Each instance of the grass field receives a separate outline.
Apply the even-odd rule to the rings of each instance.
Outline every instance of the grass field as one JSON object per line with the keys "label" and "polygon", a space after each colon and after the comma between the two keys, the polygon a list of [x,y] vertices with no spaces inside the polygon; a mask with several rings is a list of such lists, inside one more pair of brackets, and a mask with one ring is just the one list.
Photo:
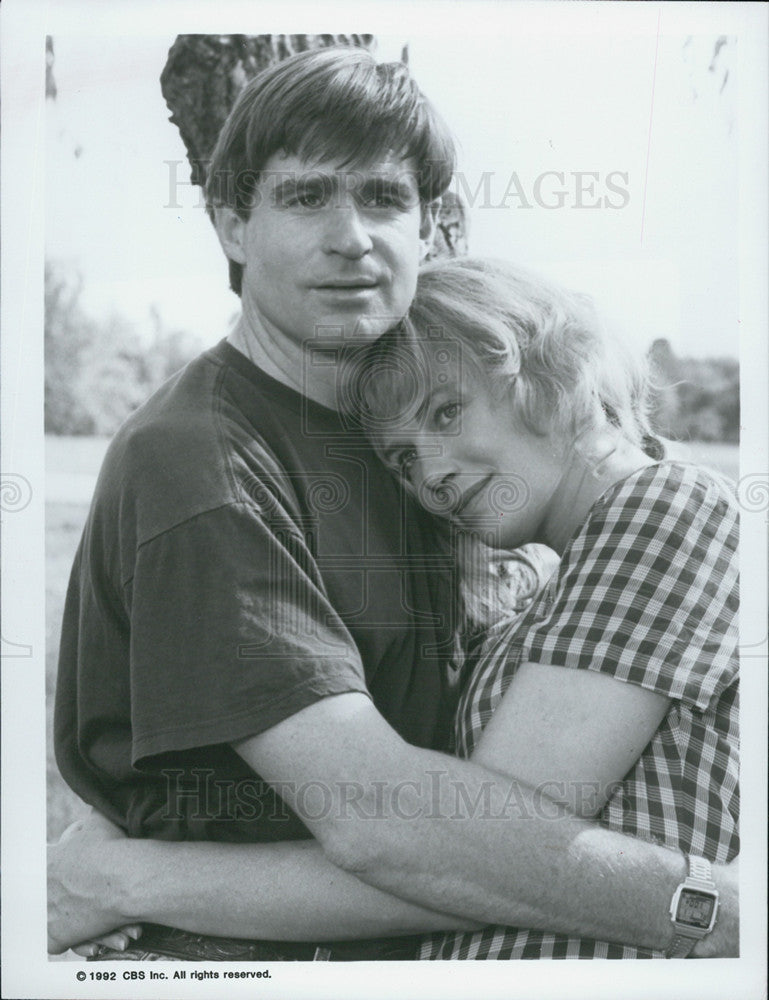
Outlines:
{"label": "grass field", "polygon": [[[48,839],[55,839],[65,827],[83,812],[84,806],[68,788],[60,777],[53,758],[50,735],[53,715],[53,698],[61,621],[69,573],[88,510],[86,487],[94,481],[106,447],[104,439],[47,439],[46,450],[49,499],[46,505],[46,678],[48,730],[47,765],[48,787]],[[696,444],[687,447],[686,458],[711,466],[733,479],[738,479],[738,448],[733,445]]]}

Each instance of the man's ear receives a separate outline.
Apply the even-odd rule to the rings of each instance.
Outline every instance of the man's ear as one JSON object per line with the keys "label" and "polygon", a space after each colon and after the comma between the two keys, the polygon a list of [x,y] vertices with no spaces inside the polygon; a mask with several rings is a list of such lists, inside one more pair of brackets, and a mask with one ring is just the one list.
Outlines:
{"label": "man's ear", "polygon": [[242,265],[246,263],[245,244],[245,234],[247,223],[231,206],[217,206],[214,210],[214,223],[219,240],[223,250],[228,259]]}
{"label": "man's ear", "polygon": [[420,260],[424,260],[432,248],[436,230],[438,217],[441,205],[441,199],[439,198],[430,202],[421,204],[420,241]]}

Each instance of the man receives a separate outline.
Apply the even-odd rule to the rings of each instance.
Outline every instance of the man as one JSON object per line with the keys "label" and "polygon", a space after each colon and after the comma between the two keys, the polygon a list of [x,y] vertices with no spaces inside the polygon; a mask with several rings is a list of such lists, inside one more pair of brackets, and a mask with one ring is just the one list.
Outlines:
{"label": "man", "polygon": [[[675,937],[667,907],[686,870],[681,855],[605,832],[557,807],[544,816],[535,792],[482,767],[444,755],[450,706],[446,665],[453,627],[429,524],[379,464],[359,430],[340,411],[339,362],[350,342],[371,341],[405,314],[415,290],[418,266],[430,247],[440,197],[450,181],[454,159],[449,134],[401,65],[380,66],[360,50],[327,50],[295,57],[266,72],[246,88],[219,138],[207,193],[243,312],[230,337],[179,373],[127,422],[110,446],[74,568],[64,616],[55,722],[57,757],[63,775],[77,792],[136,839],[264,842],[316,838],[305,877],[331,863],[352,874],[335,879],[371,903],[371,939],[355,946],[319,945],[309,922],[306,943],[279,942],[252,957],[403,957],[410,952],[377,935],[486,923],[523,923],[666,948]],[[241,920],[254,884],[239,860],[222,850],[213,869],[205,845],[143,845],[87,834],[54,851],[52,948],[61,948],[136,917],[199,931],[187,890],[193,871],[198,904],[224,933],[244,938]],[[731,898],[716,931],[698,947],[722,950],[737,917]],[[486,817],[457,809],[457,788],[466,804],[483,801]]]}

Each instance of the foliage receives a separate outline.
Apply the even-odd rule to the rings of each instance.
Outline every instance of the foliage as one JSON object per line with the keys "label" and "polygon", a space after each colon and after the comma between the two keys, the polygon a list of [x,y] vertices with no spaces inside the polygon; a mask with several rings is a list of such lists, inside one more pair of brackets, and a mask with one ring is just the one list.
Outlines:
{"label": "foliage", "polygon": [[666,339],[654,341],[649,353],[656,389],[656,398],[651,421],[659,433],[674,440],[694,440],[714,442],[738,442],[740,417],[739,400],[739,363],[733,358],[694,359],[677,357]]}
{"label": "foliage", "polygon": [[[58,266],[48,264],[45,275],[45,431],[51,434],[90,435],[110,435],[152,392],[200,351],[200,343],[185,331],[166,329],[157,310],[150,312],[149,335],[142,338],[135,327],[116,315],[99,324],[86,315],[81,305],[82,281],[65,278]],[[652,418],[655,429],[666,438],[682,441],[737,442],[739,438],[739,373],[737,361],[729,358],[707,359],[677,358],[667,340],[656,340],[649,351],[656,389]]]}
{"label": "foliage", "polygon": [[142,339],[134,326],[116,315],[101,324],[87,316],[81,305],[82,281],[66,278],[58,266],[48,263],[45,272],[45,433],[79,435],[111,435],[129,415],[171,375],[199,352],[200,344],[184,331],[165,329],[156,311],[152,314],[150,337]]}

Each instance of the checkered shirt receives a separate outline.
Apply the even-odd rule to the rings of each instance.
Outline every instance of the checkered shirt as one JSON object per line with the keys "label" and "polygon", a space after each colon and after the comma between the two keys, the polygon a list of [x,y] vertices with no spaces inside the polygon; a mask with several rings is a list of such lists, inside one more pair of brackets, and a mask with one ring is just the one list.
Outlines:
{"label": "checkered shirt", "polygon": [[[486,639],[458,708],[456,724],[457,755],[468,758],[521,662],[529,662],[600,671],[671,698],[671,708],[652,739],[598,817],[600,823],[613,830],[666,844],[722,863],[738,854],[738,699],[736,614],[738,605],[737,520],[736,500],[730,485],[693,466],[667,462],[645,468],[608,490],[592,508],[586,521],[569,543],[559,569],[541,595],[519,620],[497,626]],[[625,958],[663,957],[661,952],[531,930],[491,926],[474,933],[435,934],[426,939],[419,957],[432,959]]]}

